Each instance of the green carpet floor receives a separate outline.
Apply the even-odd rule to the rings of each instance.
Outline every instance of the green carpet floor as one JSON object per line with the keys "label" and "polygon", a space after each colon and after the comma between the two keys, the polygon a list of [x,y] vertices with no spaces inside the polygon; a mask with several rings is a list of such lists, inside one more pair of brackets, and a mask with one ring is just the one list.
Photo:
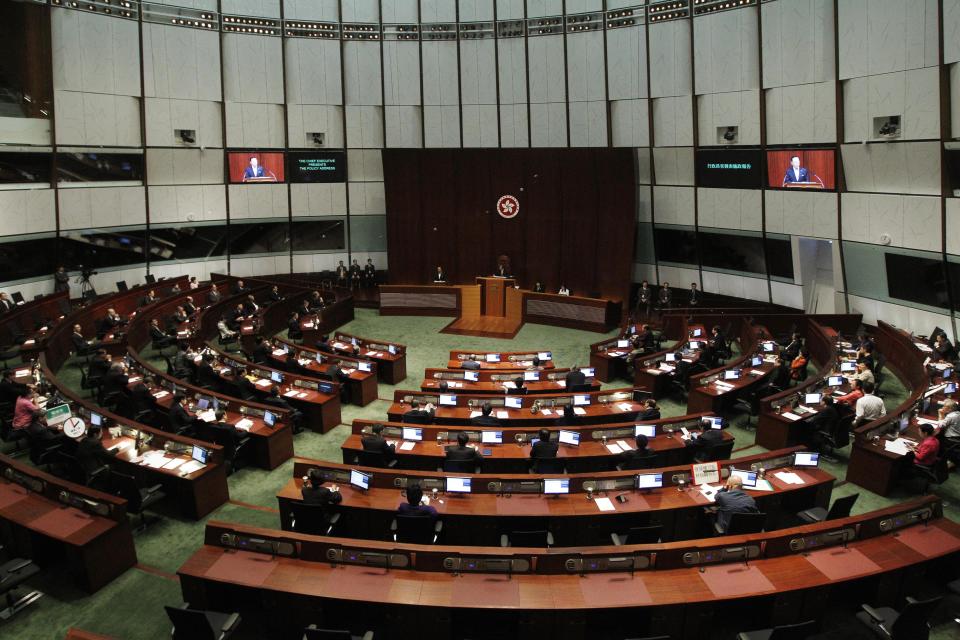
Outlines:
{"label": "green carpet floor", "polygon": [[[172,575],[201,543],[206,520],[221,520],[279,529],[279,517],[276,510],[276,493],[292,475],[292,460],[270,472],[246,467],[229,478],[230,501],[201,522],[183,521],[173,514],[161,512],[165,518],[135,537],[139,565],[91,597],[67,586],[57,572],[47,572],[35,586],[47,595],[8,623],[0,623],[0,637],[21,640],[52,640],[63,638],[68,628],[72,626],[126,640],[154,640],[169,636],[169,625],[162,605],[180,605],[180,588]],[[407,379],[397,386],[379,385],[379,399],[366,407],[344,406],[342,413],[344,424],[322,435],[307,431],[294,438],[297,456],[340,461],[340,445],[350,432],[346,425],[356,418],[383,419],[395,388],[418,389],[425,368],[443,366],[452,349],[505,350],[552,350],[557,367],[588,363],[588,345],[603,338],[600,334],[528,324],[511,340],[490,339],[442,334],[438,331],[451,322],[449,318],[381,317],[375,310],[357,309],[355,320],[341,329],[345,332],[407,344]],[[833,497],[861,493],[853,513],[874,510],[909,497],[904,492],[886,499],[844,482],[845,466],[841,463],[823,465],[839,479]],[[731,416],[731,431],[736,439],[734,458],[759,452],[763,449],[753,446],[755,432],[743,426],[745,416]],[[892,379],[885,389],[888,409],[898,405],[907,394],[900,382]],[[955,477],[937,492],[952,505],[960,504],[960,486]],[[664,417],[686,414],[686,405],[668,398],[660,403]],[[67,364],[59,377],[67,383],[79,388],[79,369]],[[951,625],[940,624],[931,637],[938,640],[958,637]],[[956,506],[947,506],[948,517],[960,519]],[[628,387],[627,381],[616,381],[603,388]]]}

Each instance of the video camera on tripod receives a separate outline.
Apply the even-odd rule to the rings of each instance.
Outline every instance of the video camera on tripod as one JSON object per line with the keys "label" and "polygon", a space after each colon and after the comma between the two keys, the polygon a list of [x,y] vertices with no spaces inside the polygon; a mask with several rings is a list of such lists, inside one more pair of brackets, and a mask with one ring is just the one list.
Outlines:
{"label": "video camera on tripod", "polygon": [[95,298],[97,294],[93,286],[90,281],[90,277],[99,273],[91,267],[81,264],[78,265],[76,270],[80,271],[80,275],[76,278],[75,282],[81,285],[81,299],[84,300]]}

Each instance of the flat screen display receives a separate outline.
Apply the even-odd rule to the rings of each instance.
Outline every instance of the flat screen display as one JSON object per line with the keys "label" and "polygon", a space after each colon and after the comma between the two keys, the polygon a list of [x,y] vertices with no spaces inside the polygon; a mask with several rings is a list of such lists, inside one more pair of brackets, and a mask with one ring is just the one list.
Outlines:
{"label": "flat screen display", "polygon": [[346,181],[346,154],[342,151],[304,151],[304,152],[287,152],[287,166],[290,183],[341,183]]}
{"label": "flat screen display", "polygon": [[705,417],[702,419],[702,423],[705,428],[716,429],[722,429],[723,423],[723,417]]}
{"label": "flat screen display", "polygon": [[842,362],[840,366],[841,372],[852,372],[856,371],[856,363],[852,362]]}
{"label": "flat screen display", "polygon": [[696,153],[696,174],[697,186],[704,187],[725,188],[758,189],[761,185],[761,167],[762,153],[760,149],[740,148],[726,148],[724,149],[699,149]]}
{"label": "flat screen display", "polygon": [[362,490],[369,490],[371,475],[354,470],[350,470],[350,484],[355,487]]}
{"label": "flat screen display", "polygon": [[760,356],[756,356],[751,359],[751,366],[756,367],[761,366],[763,362],[763,358]]}
{"label": "flat screen display", "polygon": [[663,484],[663,473],[655,473],[653,474],[640,474],[636,476],[636,489],[647,489],[662,488]]}
{"label": "flat screen display", "polygon": [[522,399],[518,397],[505,397],[505,405],[507,408],[518,409],[522,408]]}
{"label": "flat screen display", "polygon": [[544,479],[544,494],[565,494],[569,493],[569,479]]}
{"label": "flat screen display", "polygon": [[829,376],[828,381],[828,386],[834,387],[838,387],[844,385],[845,379],[841,376]]}
{"label": "flat screen display", "polygon": [[525,381],[539,381],[540,377],[540,373],[537,371],[525,371],[523,376]]}
{"label": "flat screen display", "polygon": [[763,343],[763,351],[767,353],[772,353],[776,351],[776,343],[772,342],[767,342]]}
{"label": "flat screen display", "polygon": [[446,483],[445,490],[449,493],[471,493],[471,478],[463,477],[448,477],[445,479]]}
{"label": "flat screen display", "polygon": [[93,426],[102,426],[103,422],[101,415],[93,412],[90,412],[90,424]]}
{"label": "flat screen display", "polygon": [[193,460],[201,463],[206,464],[209,455],[209,451],[201,447],[197,446],[193,446],[192,449],[191,456]]}
{"label": "flat screen display", "polygon": [[732,370],[728,370],[724,372],[724,380],[738,380],[740,377],[740,369],[734,369]]}
{"label": "flat screen display", "polygon": [[546,351],[548,352],[538,352],[537,356],[539,360],[543,361],[547,361],[552,359],[552,352]]}
{"label": "flat screen display", "polygon": [[501,361],[500,354],[490,353],[492,354],[486,354],[485,358],[487,363],[498,363]]}
{"label": "flat screen display", "polygon": [[782,150],[767,150],[767,169],[768,187],[774,189],[809,190],[835,190],[835,151],[831,149],[780,149]]}
{"label": "flat screen display", "polygon": [[233,183],[285,183],[284,154],[280,152],[266,152],[244,151],[242,152],[227,152],[228,159],[229,181]]}
{"label": "flat screen display", "polygon": [[581,372],[583,373],[585,377],[594,377],[595,375],[595,368],[593,367],[584,367],[586,368],[581,368]]}
{"label": "flat screen display", "polygon": [[144,158],[143,154],[85,152],[87,153],[57,153],[58,182],[109,182],[116,181],[123,182],[134,181],[138,182],[143,180],[143,168]]}
{"label": "flat screen display", "polygon": [[422,441],[422,428],[418,428],[404,427],[402,430],[402,439],[406,441]]}
{"label": "flat screen display", "polygon": [[579,394],[573,396],[573,404],[576,406],[584,406],[590,404],[590,395],[583,395]]}
{"label": "flat screen display", "polygon": [[276,371],[271,371],[271,380],[274,382],[279,384],[283,382],[283,373]]}
{"label": "flat screen display", "polygon": [[809,405],[815,405],[820,403],[821,399],[821,393],[806,393],[804,400],[804,404]]}
{"label": "flat screen display", "polygon": [[563,444],[574,446],[578,446],[580,441],[580,436],[579,432],[563,430],[559,430],[559,442]]}
{"label": "flat screen display", "polygon": [[439,397],[439,405],[444,406],[457,406],[457,395],[441,394]]}
{"label": "flat screen display", "polygon": [[730,476],[740,478],[742,482],[742,486],[746,488],[755,488],[757,483],[758,473],[754,471],[747,471],[734,469],[730,469]]}
{"label": "flat screen display", "polygon": [[372,368],[371,363],[367,362],[359,362],[358,365],[359,370],[365,372],[371,372]]}
{"label": "flat screen display", "polygon": [[269,411],[264,411],[263,418],[266,425],[273,427],[276,423],[276,415]]}
{"label": "flat screen display", "polygon": [[479,373],[476,371],[471,371],[469,370],[464,372],[463,379],[466,381],[477,382],[479,378]]}
{"label": "flat screen display", "polygon": [[502,431],[481,431],[481,442],[484,444],[502,444]]}
{"label": "flat screen display", "polygon": [[629,347],[629,340],[618,340],[617,343],[617,348],[625,348]]}
{"label": "flat screen display", "polygon": [[648,438],[654,438],[656,435],[656,425],[635,425],[635,436],[642,435]]}
{"label": "flat screen display", "polygon": [[803,467],[818,467],[819,453],[815,452],[798,452],[794,454],[794,466]]}

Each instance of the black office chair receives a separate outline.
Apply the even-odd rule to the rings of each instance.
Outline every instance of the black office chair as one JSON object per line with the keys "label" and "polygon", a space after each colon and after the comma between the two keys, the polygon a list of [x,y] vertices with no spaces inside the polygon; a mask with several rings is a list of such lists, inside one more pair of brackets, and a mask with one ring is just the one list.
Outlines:
{"label": "black office chair", "polygon": [[537,474],[562,474],[566,473],[566,469],[565,460],[558,458],[535,458],[531,460],[531,472]]}
{"label": "black office chair", "polygon": [[733,404],[733,408],[741,409],[745,410],[746,416],[746,422],[740,426],[744,428],[751,428],[752,424],[751,417],[759,415],[760,409],[760,400],[774,393],[769,382],[758,387],[739,394]]}
{"label": "black office chair", "polygon": [[619,470],[640,470],[656,468],[658,467],[658,457],[655,452],[649,451],[647,455],[640,457],[632,457],[615,467]]}
{"label": "black office chair", "polygon": [[340,518],[340,513],[334,511],[326,505],[315,505],[296,502],[291,504],[290,525],[293,531],[300,533],[329,536]]}
{"label": "black office chair", "polygon": [[828,511],[821,507],[816,507],[802,511],[797,513],[797,517],[805,523],[811,524],[829,520],[844,518],[849,517],[852,507],[859,497],[858,493],[836,499]]}
{"label": "black office chair", "polygon": [[218,334],[217,341],[219,346],[223,348],[224,351],[231,352],[240,352],[239,337],[239,332],[233,335],[225,336],[221,334]]}
{"label": "black office chair", "polygon": [[873,632],[876,637],[886,640],[928,640],[930,629],[929,618],[941,601],[942,596],[920,601],[908,596],[906,605],[899,612],[891,608],[883,607],[875,609],[865,604],[862,605],[863,611],[857,613],[856,618]]}
{"label": "black office chair", "polygon": [[501,535],[501,547],[551,547],[554,543],[554,539],[551,531],[545,530],[535,530],[513,531]]}
{"label": "black office chair", "polygon": [[718,527],[718,524],[714,526],[717,533],[723,535],[738,535],[756,533],[762,532],[766,523],[767,513],[732,513],[726,532],[721,532]]}
{"label": "black office chair", "polygon": [[456,473],[481,473],[482,465],[473,461],[444,459],[442,466],[441,471]]}
{"label": "black office chair", "polygon": [[949,470],[946,456],[940,456],[931,466],[917,464],[913,464],[913,477],[920,481],[920,489],[921,493],[925,494],[929,493],[931,484],[942,485],[949,479]]}
{"label": "black office chair", "polygon": [[697,462],[709,462],[729,459],[732,454],[732,450],[735,442],[733,439],[728,441],[723,441],[704,447],[693,447],[694,457]]}
{"label": "black office chair", "polygon": [[373,640],[374,636],[374,631],[367,631],[360,635],[354,634],[346,630],[319,629],[315,625],[311,625],[304,629],[302,640]]}
{"label": "black office chair", "polygon": [[45,594],[35,590],[18,597],[15,589],[41,571],[31,560],[22,558],[13,558],[0,565],[0,596],[4,596],[6,607],[0,611],[0,620],[7,620],[40,598]]}
{"label": "black office chair", "polygon": [[442,520],[432,518],[428,515],[415,515],[397,514],[391,523],[390,528],[394,542],[421,544],[435,544],[442,529]]}
{"label": "black office chair", "polygon": [[139,523],[134,532],[144,531],[150,523],[159,522],[159,517],[148,524],[145,511],[165,498],[166,494],[162,490],[162,485],[158,484],[145,488],[140,487],[135,477],[114,471],[110,471],[110,485],[113,493],[127,501],[127,512],[139,516]]}
{"label": "black office chair", "polygon": [[357,453],[357,464],[364,467],[383,468],[392,468],[396,466],[397,462],[395,458],[389,459],[383,452],[375,451],[368,451],[362,450]]}
{"label": "black office chair", "polygon": [[14,453],[19,453],[24,450],[23,446],[25,442],[29,445],[28,435],[26,429],[13,429],[10,421],[3,419],[0,422],[0,441],[7,443],[14,443],[15,448]]}
{"label": "black office chair", "polygon": [[225,640],[234,634],[241,620],[239,613],[232,614],[201,610],[189,609],[189,603],[180,608],[165,606],[167,614],[174,626],[172,634],[173,640]]}
{"label": "black office chair", "polygon": [[781,625],[771,628],[759,630],[742,632],[738,633],[737,640],[805,640],[817,632],[817,623],[814,619],[800,623]]}
{"label": "black office chair", "polygon": [[659,542],[661,537],[663,526],[658,524],[645,526],[630,527],[627,532],[622,534],[612,533],[610,535],[612,543],[616,546],[639,544],[654,544]]}
{"label": "black office chair", "polygon": [[96,396],[99,397],[101,393],[102,381],[102,376],[90,376],[88,367],[81,367],[81,389],[88,391],[91,398]]}
{"label": "black office chair", "polygon": [[841,416],[834,425],[828,425],[826,429],[817,432],[815,439],[817,443],[817,447],[821,452],[821,456],[825,461],[832,462],[838,462],[832,455],[837,450],[844,448],[850,444],[850,432],[853,426],[853,422],[856,416],[852,414]]}

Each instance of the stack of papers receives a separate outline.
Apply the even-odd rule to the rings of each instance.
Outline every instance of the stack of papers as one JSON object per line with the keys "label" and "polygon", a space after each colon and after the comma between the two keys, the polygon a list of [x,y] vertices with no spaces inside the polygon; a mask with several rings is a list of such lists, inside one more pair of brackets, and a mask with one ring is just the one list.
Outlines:
{"label": "stack of papers", "polygon": [[628,403],[620,403],[618,406],[621,411],[630,411],[634,408]]}
{"label": "stack of papers", "polygon": [[245,431],[247,431],[251,428],[253,424],[252,420],[244,418],[237,422],[234,426],[238,429]]}
{"label": "stack of papers", "polygon": [[184,458],[174,458],[165,464],[162,468],[169,470],[174,470],[186,463],[188,461]]}
{"label": "stack of papers", "polygon": [[264,387],[269,386],[273,383],[270,379],[260,379],[255,382],[256,386]]}
{"label": "stack of papers", "polygon": [[277,349],[273,350],[272,355],[279,357],[280,356],[284,356],[287,352],[283,349]]}
{"label": "stack of papers", "polygon": [[917,348],[924,352],[928,353],[932,353],[933,350],[927,345],[920,343],[914,343]]}
{"label": "stack of papers", "polygon": [[792,421],[795,421],[801,419],[801,416],[794,413],[788,411],[781,414],[784,417]]}
{"label": "stack of papers", "polygon": [[[503,410],[498,410],[497,413],[496,417],[499,419],[507,419],[509,418],[509,414],[507,411]],[[478,414],[479,416],[479,411]]]}
{"label": "stack of papers", "polygon": [[549,416],[553,414],[553,411],[550,409],[545,408],[541,409],[541,414],[544,416]]}
{"label": "stack of papers", "polygon": [[765,373],[764,371],[755,369],[751,369],[749,372],[751,375],[760,376],[764,375]]}
{"label": "stack of papers", "polygon": [[701,494],[711,503],[715,502],[716,497],[719,487],[715,487],[708,484],[702,484],[699,488]]}
{"label": "stack of papers", "polygon": [[194,460],[190,460],[181,466],[180,469],[181,474],[186,475],[194,472],[198,470],[202,469],[207,465]]}
{"label": "stack of papers", "polygon": [[935,426],[939,425],[939,421],[917,416],[916,421],[920,424],[927,424]]}
{"label": "stack of papers", "polygon": [[605,445],[609,452],[613,454],[618,454],[623,452],[623,449],[616,443],[609,443]]}
{"label": "stack of papers", "polygon": [[292,389],[285,392],[283,394],[284,396],[289,397],[296,396],[297,394],[298,393],[296,389]]}
{"label": "stack of papers", "polygon": [[595,503],[600,511],[603,512],[615,511],[615,507],[610,498],[606,497],[599,497],[595,499]]}
{"label": "stack of papers", "polygon": [[715,380],[714,385],[720,389],[726,391],[728,391],[734,388],[731,384],[719,380]]}
{"label": "stack of papers", "polygon": [[411,450],[415,447],[416,443],[415,441],[404,441],[399,448],[402,451],[407,451]]}
{"label": "stack of papers", "polygon": [[632,449],[632,448],[628,443],[623,440],[618,440],[617,443],[623,451],[633,450]]}
{"label": "stack of papers", "polygon": [[502,386],[507,389],[515,389],[516,387],[515,383],[511,381],[506,381],[502,383]]}
{"label": "stack of papers", "polygon": [[574,413],[577,415],[586,415],[586,411],[581,407],[574,407]]}
{"label": "stack of papers", "polygon": [[786,484],[793,485],[801,485],[805,484],[803,479],[795,473],[791,472],[782,472],[782,471],[774,474],[777,478]]}
{"label": "stack of papers", "polygon": [[909,452],[908,441],[902,438],[898,438],[892,441],[886,440],[884,442],[884,447],[886,451],[900,455],[905,455]]}
{"label": "stack of papers", "polygon": [[155,392],[152,394],[155,398],[159,399],[169,395],[169,392],[165,390],[160,390],[162,391]]}
{"label": "stack of papers", "polygon": [[197,417],[203,421],[208,423],[213,422],[216,420],[215,413],[212,409],[208,409],[197,413]]}
{"label": "stack of papers", "polygon": [[564,380],[556,380],[555,383],[560,387],[564,387],[564,389],[566,385],[566,381]]}
{"label": "stack of papers", "polygon": [[471,419],[478,416],[482,415],[482,413],[483,412],[474,410],[470,412],[469,416]]}

